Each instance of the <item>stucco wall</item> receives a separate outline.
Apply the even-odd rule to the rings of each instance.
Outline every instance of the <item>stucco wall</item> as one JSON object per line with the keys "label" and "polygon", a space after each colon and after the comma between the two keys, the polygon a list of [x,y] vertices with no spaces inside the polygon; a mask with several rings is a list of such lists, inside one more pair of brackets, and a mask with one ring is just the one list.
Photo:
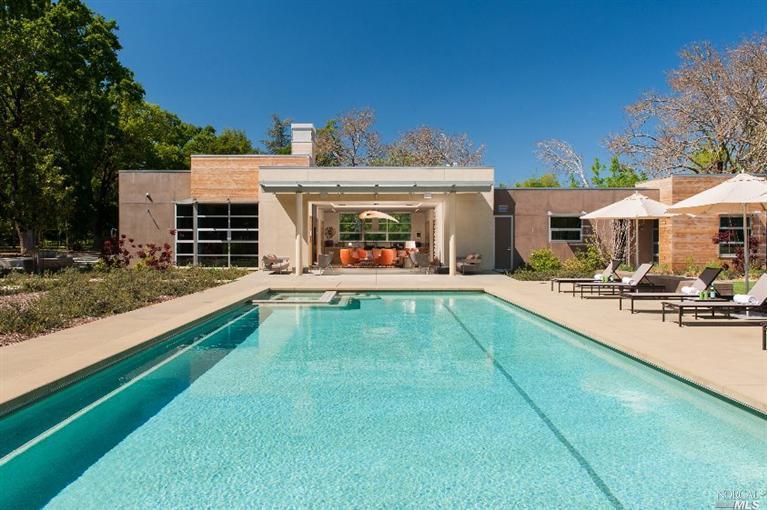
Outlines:
{"label": "stucco wall", "polygon": [[120,171],[118,180],[119,200],[119,232],[135,239],[137,243],[173,244],[174,239],[170,232],[174,227],[175,217],[174,202],[188,198],[190,193],[190,171]]}
{"label": "stucco wall", "polygon": [[[585,243],[553,242],[549,241],[549,213],[556,215],[578,215],[601,208],[633,194],[637,190],[626,188],[591,189],[579,189],[565,188],[561,189],[539,188],[513,188],[495,190],[495,213],[502,215],[514,215],[514,267],[525,263],[533,250],[548,247],[561,259],[572,257],[576,250],[585,248]],[[651,237],[651,225],[648,221],[640,227],[640,259],[649,261],[652,252]],[[659,196],[659,189],[643,189],[642,193],[649,197],[657,200]],[[584,234],[589,234],[592,225],[584,225]]]}

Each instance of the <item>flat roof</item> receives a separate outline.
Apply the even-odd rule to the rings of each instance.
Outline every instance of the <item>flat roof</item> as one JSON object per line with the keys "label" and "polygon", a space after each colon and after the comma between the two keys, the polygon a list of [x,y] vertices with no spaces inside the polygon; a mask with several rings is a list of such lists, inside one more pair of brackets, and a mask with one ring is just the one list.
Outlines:
{"label": "flat roof", "polygon": [[492,190],[493,181],[438,181],[338,181],[264,181],[259,184],[264,191],[275,193],[302,192],[355,192],[388,193],[431,192],[487,192]]}

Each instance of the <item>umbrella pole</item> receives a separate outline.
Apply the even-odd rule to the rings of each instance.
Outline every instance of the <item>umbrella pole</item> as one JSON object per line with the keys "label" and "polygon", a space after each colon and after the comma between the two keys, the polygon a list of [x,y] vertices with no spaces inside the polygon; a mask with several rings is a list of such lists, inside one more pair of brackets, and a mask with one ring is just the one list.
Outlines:
{"label": "umbrella pole", "polygon": [[747,205],[743,203],[743,222],[744,244],[744,261],[745,283],[745,292],[748,293],[749,289],[749,240],[747,224]]}
{"label": "umbrella pole", "polygon": [[635,271],[639,266],[639,233],[638,218],[635,218]]}

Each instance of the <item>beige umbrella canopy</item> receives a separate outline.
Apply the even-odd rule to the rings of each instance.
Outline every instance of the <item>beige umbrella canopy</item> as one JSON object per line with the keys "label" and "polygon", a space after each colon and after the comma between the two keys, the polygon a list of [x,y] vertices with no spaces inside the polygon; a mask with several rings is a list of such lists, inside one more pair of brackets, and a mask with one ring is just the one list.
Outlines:
{"label": "beige umbrella canopy", "polygon": [[363,220],[368,219],[374,218],[381,219],[385,219],[398,223],[400,222],[397,219],[390,215],[380,211],[370,210],[359,213],[358,217]]}
{"label": "beige umbrella canopy", "polygon": [[641,219],[658,219],[670,216],[667,212],[668,206],[639,193],[635,192],[634,194],[619,201],[582,216],[581,219],[592,220],[600,220],[633,219],[635,222],[635,262],[638,267],[639,263],[638,222]]}
{"label": "beige umbrella canopy", "polygon": [[746,292],[749,288],[749,242],[747,232],[747,217],[749,213],[767,210],[767,179],[746,173],[741,173],[713,187],[679,202],[668,208],[669,212],[702,215],[729,214],[743,214],[744,260]]}

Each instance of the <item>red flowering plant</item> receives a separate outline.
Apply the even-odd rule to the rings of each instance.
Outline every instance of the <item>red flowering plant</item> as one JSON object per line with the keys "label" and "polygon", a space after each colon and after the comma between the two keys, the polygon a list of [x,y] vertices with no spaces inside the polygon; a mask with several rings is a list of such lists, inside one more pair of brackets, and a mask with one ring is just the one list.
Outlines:
{"label": "red flowering plant", "polygon": [[[105,266],[109,268],[120,268],[129,266],[134,256],[130,249],[134,250],[136,256],[145,267],[160,270],[166,270],[172,267],[173,263],[173,256],[171,245],[167,243],[161,245],[152,243],[142,244],[135,244],[134,238],[128,238],[127,234],[123,234],[118,237],[114,237],[104,242],[102,249],[101,256]],[[176,233],[176,230],[172,228],[169,232],[173,237]]]}
{"label": "red flowering plant", "polygon": [[137,252],[137,256],[147,267],[158,270],[168,270],[172,265],[173,260],[171,246],[167,243],[160,245],[152,243],[148,243]]}
{"label": "red flowering plant", "polygon": [[[738,272],[743,273],[745,269],[745,262],[744,258],[745,252],[743,245],[738,245],[735,252],[735,257],[732,263],[732,268]],[[756,265],[759,249],[759,237],[751,235],[748,239],[749,247],[749,259],[752,264],[752,267]],[[723,243],[728,243],[736,240],[734,232],[730,231],[721,231],[713,237],[712,242],[717,245]]]}
{"label": "red flowering plant", "polygon": [[133,239],[128,239],[126,234],[119,236],[114,236],[109,239],[105,240],[102,246],[100,257],[104,265],[108,268],[119,268],[126,267],[131,263],[132,256],[126,245],[127,242],[133,243]]}

